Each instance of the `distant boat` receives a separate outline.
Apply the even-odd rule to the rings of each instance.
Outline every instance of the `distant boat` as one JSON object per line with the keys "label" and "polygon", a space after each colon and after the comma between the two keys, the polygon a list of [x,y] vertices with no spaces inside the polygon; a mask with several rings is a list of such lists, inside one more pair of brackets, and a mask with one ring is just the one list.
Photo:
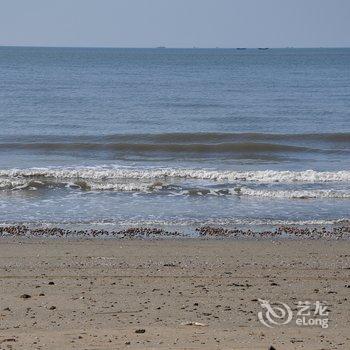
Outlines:
{"label": "distant boat", "polygon": [[260,50],[268,50],[270,48],[257,48]]}
{"label": "distant boat", "polygon": [[246,48],[235,48],[238,50],[246,50]]}
{"label": "distant boat", "polygon": [[160,47],[156,47],[156,49],[166,49],[166,47],[164,46],[158,46]]}

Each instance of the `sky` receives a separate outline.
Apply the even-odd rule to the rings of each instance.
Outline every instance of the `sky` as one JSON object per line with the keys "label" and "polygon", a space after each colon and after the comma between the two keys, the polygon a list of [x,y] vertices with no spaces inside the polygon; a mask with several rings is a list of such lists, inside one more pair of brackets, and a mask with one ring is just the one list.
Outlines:
{"label": "sky", "polygon": [[154,47],[158,46],[175,47],[344,47],[350,47],[350,0],[0,0],[0,45],[111,47]]}

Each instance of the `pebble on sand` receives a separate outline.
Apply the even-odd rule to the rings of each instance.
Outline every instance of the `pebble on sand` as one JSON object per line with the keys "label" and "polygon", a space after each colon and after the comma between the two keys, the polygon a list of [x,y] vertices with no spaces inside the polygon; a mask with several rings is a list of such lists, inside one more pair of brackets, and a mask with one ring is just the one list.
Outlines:
{"label": "pebble on sand", "polygon": [[23,294],[19,297],[23,299],[27,299],[31,298],[31,295],[27,294]]}
{"label": "pebble on sand", "polygon": [[141,334],[142,334],[146,332],[145,329],[138,329],[134,331],[136,332],[134,333]]}

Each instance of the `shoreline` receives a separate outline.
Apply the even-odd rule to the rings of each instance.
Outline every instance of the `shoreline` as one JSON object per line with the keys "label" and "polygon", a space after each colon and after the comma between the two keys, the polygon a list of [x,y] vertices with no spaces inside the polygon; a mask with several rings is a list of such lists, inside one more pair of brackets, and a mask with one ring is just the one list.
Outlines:
{"label": "shoreline", "polygon": [[[350,324],[349,315],[350,241],[300,240],[201,240],[196,239],[176,240],[71,240],[25,239],[24,238],[0,238],[0,283],[3,292],[0,296],[1,311],[0,340],[2,348],[11,345],[15,349],[87,349],[235,349],[268,350],[271,345],[276,349],[291,350],[302,348],[313,350],[326,349],[348,349],[350,342],[348,331]],[[298,301],[326,302],[329,308],[329,327],[299,326],[292,320],[289,324],[268,328],[259,322],[258,313],[261,309],[258,299],[287,303],[296,314]]]}
{"label": "shoreline", "polygon": [[0,238],[5,237],[48,238],[65,238],[90,239],[94,238],[117,239],[167,239],[171,238],[186,239],[198,239],[202,238],[207,239],[219,238],[224,239],[251,239],[260,240],[269,239],[314,240],[318,239],[335,240],[350,240],[350,223],[347,221],[341,224],[324,226],[292,225],[277,226],[270,229],[232,228],[211,226],[207,225],[199,226],[191,229],[191,234],[183,230],[168,230],[162,227],[136,226],[120,229],[96,229],[92,228],[84,229],[71,229],[59,227],[32,227],[24,225],[6,225],[0,226]]}

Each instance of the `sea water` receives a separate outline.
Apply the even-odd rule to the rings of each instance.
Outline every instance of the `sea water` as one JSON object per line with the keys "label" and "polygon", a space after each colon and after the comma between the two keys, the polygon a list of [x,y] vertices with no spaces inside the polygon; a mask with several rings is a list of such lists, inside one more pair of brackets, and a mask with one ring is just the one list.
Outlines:
{"label": "sea water", "polygon": [[201,49],[117,49],[0,47],[0,223],[5,224],[116,226],[176,226],[188,231],[202,224],[237,226],[277,225],[299,223],[327,224],[350,218],[350,49],[273,49],[269,50]]}

